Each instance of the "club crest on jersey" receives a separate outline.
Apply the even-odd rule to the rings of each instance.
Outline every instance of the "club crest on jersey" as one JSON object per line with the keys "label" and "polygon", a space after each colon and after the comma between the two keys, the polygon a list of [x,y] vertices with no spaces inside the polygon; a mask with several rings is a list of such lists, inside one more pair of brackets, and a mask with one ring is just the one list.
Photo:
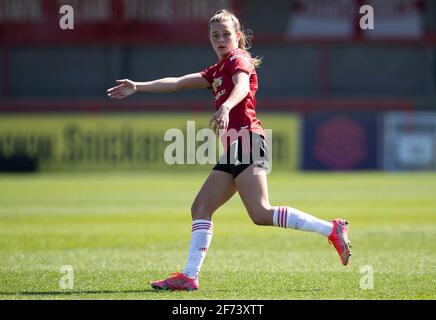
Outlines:
{"label": "club crest on jersey", "polygon": [[215,100],[218,100],[222,95],[226,94],[226,89],[222,89],[222,90],[218,92],[215,96]]}
{"label": "club crest on jersey", "polygon": [[216,94],[218,87],[222,85],[222,77],[221,77],[219,78],[214,79],[213,83],[212,84],[213,89]]}
{"label": "club crest on jersey", "polygon": [[246,56],[239,54],[235,55],[233,55],[230,59],[230,61],[232,61],[238,58],[240,58],[250,63],[251,62]]}

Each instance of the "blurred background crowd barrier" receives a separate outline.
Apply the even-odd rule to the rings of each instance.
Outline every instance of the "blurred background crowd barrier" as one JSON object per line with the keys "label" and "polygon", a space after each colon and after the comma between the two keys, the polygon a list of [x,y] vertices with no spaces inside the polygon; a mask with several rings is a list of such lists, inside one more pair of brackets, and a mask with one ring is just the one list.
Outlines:
{"label": "blurred background crowd barrier", "polygon": [[[196,90],[170,94],[139,94],[123,101],[111,101],[106,96],[106,89],[114,85],[116,79],[127,78],[142,81],[168,76],[176,76],[199,71],[217,61],[208,39],[207,21],[217,9],[228,8],[237,14],[243,24],[254,31],[252,54],[263,57],[263,65],[258,69],[259,85],[257,110],[266,127],[273,130],[274,167],[289,170],[436,170],[436,1],[426,0],[167,0],[0,0],[0,171],[64,170],[77,169],[136,169],[170,167],[163,162],[164,132],[171,127],[186,128],[186,120],[197,120],[202,124],[214,110],[214,102],[209,90]],[[371,4],[375,13],[374,30],[361,30],[359,7]],[[62,30],[58,23],[63,15],[58,11],[62,5],[70,5],[74,10],[74,30]]]}

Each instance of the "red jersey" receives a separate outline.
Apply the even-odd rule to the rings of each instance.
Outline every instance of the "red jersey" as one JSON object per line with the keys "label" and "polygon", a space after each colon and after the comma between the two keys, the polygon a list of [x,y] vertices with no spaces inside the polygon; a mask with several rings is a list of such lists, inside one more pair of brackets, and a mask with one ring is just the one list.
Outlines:
{"label": "red jersey", "polygon": [[216,109],[218,110],[221,106],[228,98],[234,87],[232,76],[238,72],[244,72],[249,75],[250,91],[246,97],[237,105],[232,108],[229,113],[229,122],[227,130],[235,129],[238,133],[240,129],[245,129],[259,134],[264,135],[260,120],[256,119],[256,110],[255,112],[256,100],[255,95],[258,88],[258,82],[255,68],[248,53],[240,49],[235,49],[229,53],[227,57],[223,59],[214,65],[202,71],[201,74],[209,83],[215,98]]}

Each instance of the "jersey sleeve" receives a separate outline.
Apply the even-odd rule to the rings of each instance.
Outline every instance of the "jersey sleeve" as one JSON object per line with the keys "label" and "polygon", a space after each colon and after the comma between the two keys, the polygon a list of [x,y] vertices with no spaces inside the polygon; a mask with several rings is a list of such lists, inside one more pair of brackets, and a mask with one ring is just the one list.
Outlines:
{"label": "jersey sleeve", "polygon": [[211,85],[213,81],[213,74],[215,67],[215,65],[214,65],[207,68],[200,72],[201,76]]}
{"label": "jersey sleeve", "polygon": [[239,53],[237,53],[231,56],[226,64],[227,71],[228,71],[231,77],[238,72],[242,71],[243,72],[247,73],[249,75],[253,72],[254,68],[254,66],[249,56],[245,54]]}

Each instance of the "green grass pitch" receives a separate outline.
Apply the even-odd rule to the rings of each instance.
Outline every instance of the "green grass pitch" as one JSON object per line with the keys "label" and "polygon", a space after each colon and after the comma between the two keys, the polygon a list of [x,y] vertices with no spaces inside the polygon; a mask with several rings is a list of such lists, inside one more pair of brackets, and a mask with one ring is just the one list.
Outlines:
{"label": "green grass pitch", "polygon": [[[267,299],[436,299],[436,173],[430,173],[286,173],[273,171],[269,177],[270,198],[272,205],[290,205],[324,219],[343,217],[350,221],[350,236],[353,243],[353,255],[349,267],[342,266],[335,251],[324,237],[311,233],[273,227],[260,227],[252,224],[237,194],[214,215],[214,237],[200,276],[200,290],[193,292],[156,292],[149,285],[149,281],[167,276],[172,271],[182,271],[187,254],[191,228],[190,205],[207,174],[206,172],[169,172],[156,173],[147,172],[115,173],[43,173],[32,175],[0,175],[0,299]],[[59,285],[67,275],[59,270],[65,265],[73,267],[73,289],[64,289]]]}

